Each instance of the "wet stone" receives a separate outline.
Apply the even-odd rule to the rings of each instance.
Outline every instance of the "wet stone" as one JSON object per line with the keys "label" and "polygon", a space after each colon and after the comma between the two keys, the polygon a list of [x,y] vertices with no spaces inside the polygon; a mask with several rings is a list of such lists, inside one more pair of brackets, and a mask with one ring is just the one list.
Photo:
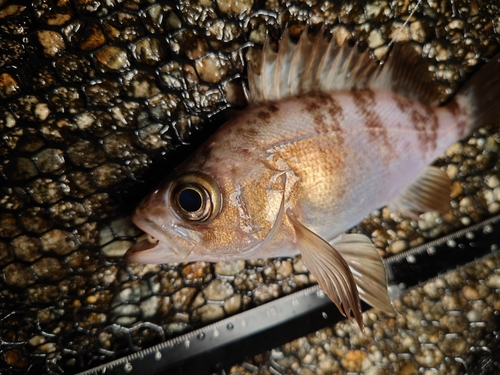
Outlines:
{"label": "wet stone", "polygon": [[65,47],[65,43],[63,38],[61,34],[57,32],[49,30],[42,30],[37,32],[38,42],[42,45],[44,53],[47,57],[54,57],[64,51]]}
{"label": "wet stone", "polygon": [[191,302],[195,296],[197,292],[196,288],[189,287],[185,287],[178,291],[172,295],[172,304],[176,309],[181,311],[185,311],[189,310]]}
{"label": "wet stone", "polygon": [[0,237],[8,238],[12,238],[21,233],[21,229],[14,215],[10,213],[0,213]]}
{"label": "wet stone", "polygon": [[96,190],[96,186],[91,176],[83,172],[79,171],[75,171],[70,173],[66,175],[67,180],[64,181],[70,187],[71,196],[77,198],[83,198],[95,192]]}
{"label": "wet stone", "polygon": [[193,32],[185,29],[180,31],[174,35],[170,41],[170,45],[174,53],[181,53],[185,54],[188,59],[192,60],[196,60],[201,57],[205,55],[209,52],[209,47],[204,37]]}
{"label": "wet stone", "polygon": [[427,296],[433,299],[437,299],[444,295],[446,289],[446,285],[442,279],[436,279],[432,281],[425,284],[423,288],[424,291]]}
{"label": "wet stone", "polygon": [[419,351],[415,354],[415,358],[418,363],[422,365],[430,367],[435,366],[440,363],[443,359],[443,355],[441,351],[436,348],[429,348],[421,347]]}
{"label": "wet stone", "polygon": [[142,105],[136,102],[128,101],[121,103],[111,109],[111,114],[114,120],[115,124],[121,127],[135,129],[140,112],[143,111]]}
{"label": "wet stone", "polygon": [[70,43],[73,47],[80,49],[84,51],[91,51],[96,49],[104,45],[106,41],[105,36],[101,29],[99,24],[90,22],[89,23],[85,23],[79,20],[66,26],[63,32]]}
{"label": "wet stone", "polygon": [[133,146],[134,139],[131,135],[122,132],[115,132],[115,133],[105,138],[103,144],[103,148],[106,153],[110,158],[129,159],[135,156],[139,153],[137,149]]}
{"label": "wet stone", "polygon": [[35,281],[35,277],[30,267],[19,263],[13,263],[6,266],[3,270],[5,277],[5,282],[10,285],[23,288],[34,283]]}
{"label": "wet stone", "polygon": [[448,294],[443,296],[442,295],[441,301],[444,309],[448,311],[462,310],[467,305],[467,301],[466,300],[463,296],[452,294]]}
{"label": "wet stone", "polygon": [[182,268],[182,273],[186,282],[192,285],[201,285],[211,279],[212,275],[211,274],[211,264],[204,262],[194,262],[196,263],[191,263],[186,266]]}
{"label": "wet stone", "polygon": [[177,90],[185,89],[186,85],[184,79],[184,71],[182,66],[179,62],[173,61],[162,66],[159,70],[160,79],[163,85],[170,89]]}
{"label": "wet stone", "polygon": [[113,14],[109,17],[103,22],[104,30],[107,35],[111,40],[121,42],[131,42],[137,39],[143,32],[138,16],[128,13],[122,12],[118,12]]}
{"label": "wet stone", "polygon": [[149,150],[156,150],[161,148],[165,148],[170,142],[167,140],[163,139],[162,130],[166,127],[162,124],[159,123],[155,124],[151,124],[142,128],[138,131],[139,141],[141,144]]}
{"label": "wet stone", "polygon": [[57,149],[45,149],[37,154],[35,160],[38,168],[40,172],[45,173],[60,174],[64,172],[65,168],[65,163],[64,154],[61,150]]}
{"label": "wet stone", "polygon": [[458,315],[444,315],[439,321],[442,327],[447,329],[449,333],[462,333],[468,328],[469,324],[468,320],[464,316]]}
{"label": "wet stone", "polygon": [[0,188],[0,208],[11,210],[18,210],[24,207],[29,201],[29,196],[27,192],[23,189],[18,187],[13,188],[9,188],[5,187],[6,188]]}
{"label": "wet stone", "polygon": [[122,48],[115,46],[107,46],[96,52],[95,56],[97,61],[105,72],[117,72],[122,71],[126,69],[130,66],[130,62],[126,50]]}
{"label": "wet stone", "polygon": [[465,298],[470,301],[475,300],[483,299],[487,297],[490,293],[490,289],[486,286],[481,284],[476,284],[478,285],[465,285],[462,290],[462,293]]}
{"label": "wet stone", "polygon": [[20,88],[18,83],[16,79],[11,75],[7,73],[0,73],[0,98],[7,99],[7,98],[19,93],[20,92]]}
{"label": "wet stone", "polygon": [[0,266],[3,266],[9,263],[14,260],[14,252],[11,245],[4,242],[0,242]]}
{"label": "wet stone", "polygon": [[138,317],[141,313],[140,307],[136,305],[126,304],[127,305],[122,305],[115,308],[111,311],[117,316],[116,324],[126,326],[130,325],[136,322]]}
{"label": "wet stone", "polygon": [[222,280],[216,279],[211,282],[203,289],[203,293],[206,299],[216,301],[221,301],[225,300],[234,294],[233,286],[227,282]]}
{"label": "wet stone", "polygon": [[79,91],[75,88],[71,87],[61,87],[56,89],[49,95],[49,99],[55,108],[58,113],[65,113],[74,114],[82,112],[84,108],[84,99],[80,95]]}
{"label": "wet stone", "polygon": [[223,87],[224,95],[226,101],[230,104],[238,107],[242,107],[246,105],[246,99],[244,93],[242,84],[235,80],[231,81],[225,83]]}
{"label": "wet stone", "polygon": [[217,5],[221,13],[231,18],[236,18],[243,19],[244,17],[248,16],[254,4],[254,0],[233,1],[229,1],[217,0]]}
{"label": "wet stone", "polygon": [[224,318],[224,310],[222,306],[216,305],[212,305],[208,304],[210,305],[205,305],[197,309],[195,312],[200,318],[203,323],[207,323],[215,321]]}
{"label": "wet stone", "polygon": [[50,204],[56,202],[63,197],[63,192],[65,189],[64,185],[51,179],[46,178],[42,179],[39,179],[30,184],[30,192],[33,199],[36,203],[43,204]]}
{"label": "wet stone", "polygon": [[161,42],[157,39],[148,37],[140,40],[131,45],[131,51],[134,57],[139,63],[149,65],[155,65],[162,61],[164,57],[164,53]]}
{"label": "wet stone", "polygon": [[97,166],[105,161],[106,157],[104,152],[100,146],[94,143],[85,140],[75,143],[67,149],[71,159],[75,165],[87,168],[92,168]]}
{"label": "wet stone", "polygon": [[55,205],[51,206],[50,211],[53,217],[55,222],[60,225],[67,227],[71,227],[85,223],[88,219],[88,213],[85,209],[84,205],[78,202],[64,201],[58,201]]}
{"label": "wet stone", "polygon": [[255,303],[260,304],[270,301],[279,297],[282,293],[280,285],[275,284],[265,284],[261,285],[254,289],[253,294]]}
{"label": "wet stone", "polygon": [[10,165],[8,165],[5,171],[8,178],[17,181],[27,180],[37,175],[38,171],[33,161],[29,159],[20,157],[14,159]]}
{"label": "wet stone", "polygon": [[16,118],[26,121],[36,122],[39,121],[44,121],[48,117],[49,111],[47,105],[43,100],[36,96],[32,95],[25,95],[13,101],[11,105],[11,108]]}
{"label": "wet stone", "polygon": [[16,128],[12,131],[7,133],[6,137],[4,139],[10,148],[14,149],[21,152],[26,152],[30,153],[38,150],[44,146],[44,142],[43,138],[40,133],[37,129],[29,128],[21,129],[23,128]]}
{"label": "wet stone", "polygon": [[126,178],[126,173],[120,165],[113,163],[107,163],[100,166],[93,171],[93,175],[96,183],[98,187],[103,188],[107,188],[112,186],[120,182]]}
{"label": "wet stone", "polygon": [[449,356],[456,357],[461,356],[466,353],[469,349],[469,345],[464,338],[457,335],[451,334],[453,335],[446,335],[443,341],[439,342],[439,347],[444,354]]}
{"label": "wet stone", "polygon": [[224,310],[225,310],[227,314],[233,314],[239,311],[240,311],[242,302],[242,297],[240,294],[236,294],[229,298],[224,302]]}
{"label": "wet stone", "polygon": [[486,286],[492,289],[500,289],[500,273],[491,273],[493,274],[488,275],[485,281]]}
{"label": "wet stone", "polygon": [[128,96],[135,98],[149,98],[159,93],[160,91],[156,84],[156,80],[154,76],[147,72],[143,71],[132,71],[124,75],[123,84]]}
{"label": "wet stone", "polygon": [[215,272],[220,276],[234,276],[245,268],[245,261],[243,260],[237,260],[239,261],[225,262],[219,262],[215,264]]}
{"label": "wet stone", "polygon": [[108,106],[113,104],[117,102],[122,94],[123,89],[121,84],[116,81],[104,78],[102,79],[93,81],[87,84],[84,89],[88,97],[91,104],[100,106],[98,105]]}
{"label": "wet stone", "polygon": [[35,5],[36,9],[36,15],[40,20],[42,22],[49,26],[62,26],[68,22],[73,17],[73,13],[71,8],[64,4],[60,7],[56,7],[54,8],[47,6],[44,7],[46,4],[39,4]]}
{"label": "wet stone", "polygon": [[62,264],[58,259],[48,257],[44,257],[36,262],[33,266],[33,270],[37,277],[44,280],[59,280],[65,277],[66,273],[66,270]]}
{"label": "wet stone", "polygon": [[53,142],[61,143],[65,145],[77,139],[75,132],[76,128],[77,129],[75,124],[71,122],[64,118],[60,118],[56,120],[52,119],[42,124],[40,128],[41,132],[46,140]]}
{"label": "wet stone", "polygon": [[342,360],[342,365],[349,371],[353,372],[357,372],[361,371],[361,366],[363,362],[367,355],[366,352],[364,352],[360,350],[351,350],[347,352]]}
{"label": "wet stone", "polygon": [[76,239],[74,235],[70,232],[58,229],[55,229],[45,233],[41,236],[41,240],[44,251],[56,254],[63,255],[68,254],[78,248],[78,244]]}
{"label": "wet stone", "polygon": [[221,56],[211,53],[201,58],[196,61],[196,70],[203,81],[210,83],[214,83],[219,82],[229,75],[231,72],[231,66],[229,60]]}
{"label": "wet stone", "polygon": [[245,291],[250,291],[255,289],[263,283],[263,278],[260,272],[253,270],[245,270],[235,276],[234,284],[238,290]]}
{"label": "wet stone", "polygon": [[95,71],[91,63],[87,58],[80,56],[70,54],[62,57],[57,60],[55,65],[60,76],[65,82],[70,83],[76,83],[83,82],[87,80],[92,79],[95,75]]}
{"label": "wet stone", "polygon": [[12,242],[12,246],[15,256],[20,260],[28,262],[32,262],[41,257],[42,255],[42,248],[40,240],[38,238],[25,235],[22,235],[15,238]]}

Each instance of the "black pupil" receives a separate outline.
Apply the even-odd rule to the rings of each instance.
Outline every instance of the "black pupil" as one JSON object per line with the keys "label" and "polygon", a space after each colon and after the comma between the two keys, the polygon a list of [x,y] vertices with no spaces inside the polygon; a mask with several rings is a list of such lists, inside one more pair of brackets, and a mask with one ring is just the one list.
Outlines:
{"label": "black pupil", "polygon": [[178,200],[179,200],[179,204],[181,208],[188,212],[195,212],[199,210],[202,206],[202,198],[199,192],[193,189],[187,188],[180,192]]}

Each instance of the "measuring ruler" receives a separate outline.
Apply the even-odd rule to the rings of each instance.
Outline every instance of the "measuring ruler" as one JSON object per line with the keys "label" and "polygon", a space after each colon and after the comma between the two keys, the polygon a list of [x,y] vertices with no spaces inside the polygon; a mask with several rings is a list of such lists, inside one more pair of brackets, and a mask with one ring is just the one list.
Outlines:
{"label": "measuring ruler", "polygon": [[[120,375],[141,374],[145,375],[162,374],[211,374],[241,361],[245,358],[279,346],[329,325],[333,325],[344,318],[333,304],[318,286],[313,286],[183,335],[160,344],[83,372],[76,375],[90,375],[113,374]],[[390,295],[394,299],[399,298],[404,292],[425,282],[477,260],[500,252],[500,215],[485,221],[384,260],[387,269]],[[370,306],[364,305],[365,311]]]}

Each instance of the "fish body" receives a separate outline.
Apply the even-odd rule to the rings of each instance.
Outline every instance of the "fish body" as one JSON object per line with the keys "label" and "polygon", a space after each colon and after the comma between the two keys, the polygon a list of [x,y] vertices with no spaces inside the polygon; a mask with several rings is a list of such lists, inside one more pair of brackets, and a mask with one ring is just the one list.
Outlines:
{"label": "fish body", "polygon": [[[304,33],[295,46],[284,36],[276,55],[265,45],[260,71],[249,70],[250,106],[225,124],[156,190],[142,201],[133,217],[134,222],[152,237],[135,245],[127,254],[129,261],[145,263],[163,263],[187,261],[224,261],[297,255],[301,253],[306,264],[328,295],[346,316],[355,318],[362,327],[358,296],[387,312],[392,310],[385,283],[385,272],[376,250],[366,236],[342,234],[376,209],[389,204],[410,215],[429,209],[445,212],[449,207],[449,180],[444,172],[428,165],[453,143],[500,114],[492,96],[481,106],[475,101],[479,86],[491,72],[481,73],[446,106],[438,106],[438,94],[428,77],[427,67],[410,45],[397,45],[384,66],[378,66],[367,54],[350,47],[325,42],[322,33],[312,40]],[[489,83],[489,95],[496,95],[500,89],[497,79]],[[490,69],[498,68],[500,58],[495,58]],[[297,83],[292,78],[297,75],[304,77]]]}

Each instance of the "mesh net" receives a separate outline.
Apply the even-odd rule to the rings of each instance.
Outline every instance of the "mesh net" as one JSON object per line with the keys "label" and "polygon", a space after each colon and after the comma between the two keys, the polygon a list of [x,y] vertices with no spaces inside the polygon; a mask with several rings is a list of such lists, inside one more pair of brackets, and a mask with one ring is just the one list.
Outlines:
{"label": "mesh net", "polygon": [[[296,37],[307,23],[313,31],[325,25],[368,46],[376,58],[384,58],[391,40],[412,40],[430,60],[443,101],[451,96],[477,65],[499,50],[500,10],[496,1],[292,1],[204,1],[80,0],[42,1],[0,0],[0,374],[74,373],[151,346],[179,334],[309,286],[312,282],[299,258],[210,264],[128,265],[120,257],[140,234],[127,219],[137,202],[232,112],[245,106],[242,84],[245,76],[245,58],[254,58],[267,33],[277,38],[287,26]],[[498,344],[499,260],[491,259],[411,292],[401,300],[402,317],[390,320],[373,311],[366,314],[368,333],[364,338],[345,322],[251,359],[231,369],[230,373],[347,373],[426,373],[488,373],[488,366],[477,363],[495,363],[491,356]],[[384,254],[396,253],[500,212],[499,129],[492,125],[450,148],[438,162],[453,179],[452,210],[443,217],[428,213],[416,222],[382,208],[353,230],[369,234]]]}

